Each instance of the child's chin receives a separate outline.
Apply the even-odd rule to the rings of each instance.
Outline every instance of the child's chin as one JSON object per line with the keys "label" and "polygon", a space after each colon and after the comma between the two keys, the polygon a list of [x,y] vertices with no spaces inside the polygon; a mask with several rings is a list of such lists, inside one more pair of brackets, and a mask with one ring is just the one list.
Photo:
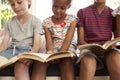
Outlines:
{"label": "child's chin", "polygon": [[56,16],[58,15],[54,16],[54,18],[59,19],[62,17],[60,16]]}

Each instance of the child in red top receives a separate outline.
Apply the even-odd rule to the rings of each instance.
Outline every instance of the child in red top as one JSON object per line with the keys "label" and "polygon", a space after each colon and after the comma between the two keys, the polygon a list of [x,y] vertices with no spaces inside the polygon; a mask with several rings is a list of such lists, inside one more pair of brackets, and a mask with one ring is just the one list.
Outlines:
{"label": "child in red top", "polygon": [[[105,5],[106,0],[94,0],[94,4],[87,7],[79,10],[77,15],[79,19],[78,26],[78,41],[79,45],[81,45],[91,43],[101,44],[101,45],[105,43],[106,41],[111,40],[112,36],[112,33],[115,33],[116,26],[112,25],[116,23],[114,23],[114,19],[111,13],[112,11],[112,9],[111,9]],[[105,56],[105,63],[109,71],[110,75],[110,80],[120,80],[120,72],[118,71],[120,68],[120,54],[118,54],[119,52],[113,49],[109,49],[111,50],[107,52],[109,53],[105,53],[106,55],[104,56],[101,51],[97,50],[96,49],[97,53],[95,54],[94,53],[94,52],[88,49],[83,49],[85,50],[80,51],[81,56],[79,67],[80,65],[80,75],[79,80],[94,80],[94,76],[96,71],[96,69],[102,69],[104,66],[103,60]],[[102,55],[98,56],[96,54],[100,54]],[[117,37],[119,36],[114,36]]]}

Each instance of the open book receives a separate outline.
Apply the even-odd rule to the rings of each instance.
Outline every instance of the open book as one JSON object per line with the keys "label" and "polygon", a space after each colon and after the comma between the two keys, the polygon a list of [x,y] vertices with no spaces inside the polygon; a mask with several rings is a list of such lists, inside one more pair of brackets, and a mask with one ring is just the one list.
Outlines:
{"label": "open book", "polygon": [[[108,48],[114,44],[117,44],[115,43],[120,42],[120,37],[116,38],[113,39],[108,41],[102,45],[96,44],[88,44],[80,45],[77,47],[79,50],[88,49],[93,51],[94,52],[98,52],[98,53],[102,51],[103,52],[107,50]],[[96,50],[98,51],[95,51]]]}
{"label": "open book", "polygon": [[38,53],[29,53],[25,52],[13,57],[14,58],[8,59],[6,57],[0,56],[0,68],[3,68],[14,63],[20,59],[24,58],[29,59],[36,60],[42,62],[48,62],[52,60],[57,59],[63,58],[72,57],[76,56],[75,53],[69,51],[65,52],[60,52],[52,54]]}

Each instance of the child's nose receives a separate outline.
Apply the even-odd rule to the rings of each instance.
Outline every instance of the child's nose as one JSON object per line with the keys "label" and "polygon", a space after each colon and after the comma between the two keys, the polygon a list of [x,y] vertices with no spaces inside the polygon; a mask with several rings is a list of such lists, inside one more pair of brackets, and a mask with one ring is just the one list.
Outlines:
{"label": "child's nose", "polygon": [[58,7],[56,11],[58,13],[61,11]]}
{"label": "child's nose", "polygon": [[15,9],[19,7],[19,6],[16,2],[14,6]]}

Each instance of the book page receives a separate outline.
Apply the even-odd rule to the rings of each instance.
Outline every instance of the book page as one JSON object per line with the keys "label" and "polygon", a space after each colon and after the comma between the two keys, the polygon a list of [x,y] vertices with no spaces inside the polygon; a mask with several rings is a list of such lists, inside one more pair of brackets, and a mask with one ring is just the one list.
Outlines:
{"label": "book page", "polygon": [[6,57],[0,56],[0,66],[1,66],[8,62],[9,61]]}
{"label": "book page", "polygon": [[89,50],[93,52],[91,53],[95,53],[94,54],[99,56],[103,55],[103,54],[106,50],[101,46],[103,45],[95,44],[86,44],[78,46],[78,49],[81,51],[85,49],[89,49]]}
{"label": "book page", "polygon": [[79,45],[78,48],[79,50],[86,49],[91,49],[89,50],[99,47],[100,48],[104,48],[100,45],[98,44],[86,44],[82,45]]}
{"label": "book page", "polygon": [[69,57],[73,57],[75,54],[71,52],[61,52],[53,54],[39,53],[22,53],[17,57],[22,58],[26,58],[36,60],[42,62],[46,62],[50,60],[61,58]]}
{"label": "book page", "polygon": [[15,56],[12,58],[8,60],[8,59],[2,56],[0,56],[0,67],[1,69],[14,63],[19,59],[17,56]]}
{"label": "book page", "polygon": [[63,58],[72,57],[76,56],[75,53],[71,52],[57,52],[59,53],[55,53],[48,57],[46,61],[47,62],[51,60]]}
{"label": "book page", "polygon": [[43,62],[45,62],[45,60],[52,54],[39,53],[22,53],[24,54],[20,54],[19,57],[22,58],[26,58],[35,60]]}
{"label": "book page", "polygon": [[120,42],[120,37],[119,37],[117,38],[116,38],[112,40],[106,42],[103,46],[104,49],[106,49],[112,45],[118,42]]}

